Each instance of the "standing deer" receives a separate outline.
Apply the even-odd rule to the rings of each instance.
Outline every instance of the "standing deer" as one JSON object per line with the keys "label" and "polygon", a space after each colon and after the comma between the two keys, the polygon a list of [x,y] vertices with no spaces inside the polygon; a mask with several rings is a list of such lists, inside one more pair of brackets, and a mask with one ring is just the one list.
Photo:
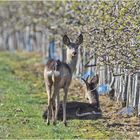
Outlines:
{"label": "standing deer", "polygon": [[65,126],[67,125],[66,120],[66,106],[68,90],[71,82],[72,76],[72,74],[76,68],[77,61],[78,57],[78,49],[79,45],[83,42],[83,36],[84,35],[80,34],[75,43],[72,43],[66,34],[63,38],[63,43],[66,45],[67,49],[67,62],[65,63],[58,60],[57,61],[53,59],[49,60],[46,65],[44,71],[44,77],[45,81],[46,89],[48,95],[48,99],[47,118],[47,122],[48,126],[50,124],[50,120],[52,119],[52,123],[55,124],[56,124],[59,108],[59,92],[62,87],[64,91],[63,104],[63,122],[65,125]]}

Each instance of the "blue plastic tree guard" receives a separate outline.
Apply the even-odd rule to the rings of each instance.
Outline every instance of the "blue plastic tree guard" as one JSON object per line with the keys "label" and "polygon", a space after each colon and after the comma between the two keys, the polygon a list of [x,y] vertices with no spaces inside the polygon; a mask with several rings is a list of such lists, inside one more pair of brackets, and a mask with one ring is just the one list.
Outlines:
{"label": "blue plastic tree guard", "polygon": [[90,77],[95,76],[95,73],[91,71],[88,71],[84,72],[84,74],[80,77],[84,79],[85,79],[89,76]]}
{"label": "blue plastic tree guard", "polygon": [[100,85],[97,89],[98,91],[98,93],[102,95],[103,94],[107,94],[109,92],[110,88],[108,84],[104,84]]}
{"label": "blue plastic tree guard", "polygon": [[54,57],[56,56],[54,55],[56,50],[56,46],[54,40],[50,42],[49,45],[49,58],[53,58],[56,59]]}
{"label": "blue plastic tree guard", "polygon": [[134,108],[131,106],[126,107],[122,108],[120,111],[119,110],[117,114],[121,115],[125,115],[132,116],[134,113]]}

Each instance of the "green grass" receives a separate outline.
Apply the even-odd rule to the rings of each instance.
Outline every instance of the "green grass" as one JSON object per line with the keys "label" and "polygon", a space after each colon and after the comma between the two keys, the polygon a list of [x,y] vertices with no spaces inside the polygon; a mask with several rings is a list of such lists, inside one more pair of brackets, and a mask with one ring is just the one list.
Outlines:
{"label": "green grass", "polygon": [[40,74],[41,69],[35,70],[36,66],[42,61],[40,56],[38,55],[20,52],[13,53],[5,52],[0,52],[0,138],[3,139],[13,138],[11,139],[20,138],[36,138],[40,139],[47,138],[57,138],[61,139],[66,138],[64,139],[82,138],[102,139],[115,138],[125,138],[115,132],[110,131],[106,128],[102,122],[102,119],[96,120],[68,120],[68,127],[65,127],[61,121],[58,121],[56,126],[51,126],[53,125],[47,126],[42,117],[43,111],[47,103],[47,96],[45,92],[45,87],[43,81],[43,75]]}

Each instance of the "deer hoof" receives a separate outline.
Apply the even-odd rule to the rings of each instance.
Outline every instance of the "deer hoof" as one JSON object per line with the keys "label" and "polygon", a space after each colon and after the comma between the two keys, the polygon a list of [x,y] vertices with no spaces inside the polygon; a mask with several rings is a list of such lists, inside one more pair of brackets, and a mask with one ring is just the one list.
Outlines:
{"label": "deer hoof", "polygon": [[42,116],[43,119],[46,120],[47,120],[47,113],[45,111],[44,114]]}
{"label": "deer hoof", "polygon": [[53,122],[54,127],[56,124],[56,122]]}
{"label": "deer hoof", "polygon": [[50,125],[50,121],[47,120],[47,125]]}
{"label": "deer hoof", "polygon": [[64,122],[64,125],[67,126],[67,122]]}

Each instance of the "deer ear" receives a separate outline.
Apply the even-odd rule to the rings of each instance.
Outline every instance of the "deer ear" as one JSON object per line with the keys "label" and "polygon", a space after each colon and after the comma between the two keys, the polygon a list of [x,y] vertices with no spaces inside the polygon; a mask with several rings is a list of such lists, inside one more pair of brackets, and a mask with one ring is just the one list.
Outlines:
{"label": "deer ear", "polygon": [[83,78],[81,78],[84,82],[87,88],[89,85],[89,83]]}
{"label": "deer ear", "polygon": [[99,76],[97,75],[95,76],[91,79],[90,83],[93,83],[97,85],[99,81]]}
{"label": "deer ear", "polygon": [[83,44],[83,35],[81,33],[77,39],[76,40],[76,44],[79,46],[82,42]]}
{"label": "deer ear", "polygon": [[88,81],[89,76],[88,75],[86,79],[82,78],[81,78],[84,82],[86,85],[87,86],[89,84]]}
{"label": "deer ear", "polygon": [[85,82],[86,85],[87,83],[87,82],[84,78],[80,78]]}
{"label": "deer ear", "polygon": [[68,46],[70,44],[70,40],[67,35],[64,35],[63,38],[63,43]]}

